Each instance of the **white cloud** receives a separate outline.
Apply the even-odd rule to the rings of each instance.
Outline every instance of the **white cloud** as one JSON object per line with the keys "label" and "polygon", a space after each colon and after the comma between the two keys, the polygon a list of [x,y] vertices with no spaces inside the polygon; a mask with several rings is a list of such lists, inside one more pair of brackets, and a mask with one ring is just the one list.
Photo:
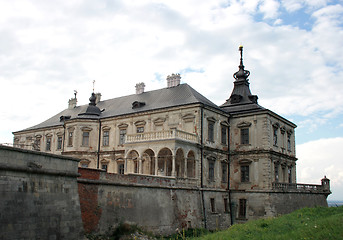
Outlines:
{"label": "white cloud", "polygon": [[320,184],[320,179],[324,177],[324,175],[332,181],[330,181],[331,187],[331,191],[334,193],[329,197],[333,199],[339,200],[343,199],[343,168],[342,153],[341,149],[343,145],[343,139],[341,136],[340,138],[322,139],[317,140],[308,142],[303,144],[297,145],[297,156],[299,160],[297,162],[297,175],[299,183],[305,183]]}

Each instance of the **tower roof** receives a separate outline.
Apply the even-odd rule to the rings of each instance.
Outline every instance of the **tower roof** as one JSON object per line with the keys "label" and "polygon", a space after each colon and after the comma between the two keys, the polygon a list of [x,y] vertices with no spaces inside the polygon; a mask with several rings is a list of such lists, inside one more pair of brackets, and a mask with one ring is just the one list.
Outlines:
{"label": "tower roof", "polygon": [[229,113],[241,112],[248,111],[256,111],[265,109],[257,104],[257,99],[258,99],[257,95],[252,95],[250,89],[248,76],[249,78],[250,72],[244,69],[243,60],[243,46],[239,46],[240,56],[240,61],[239,70],[233,74],[234,79],[235,79],[234,83],[234,87],[230,97],[224,104],[220,106],[223,110]]}

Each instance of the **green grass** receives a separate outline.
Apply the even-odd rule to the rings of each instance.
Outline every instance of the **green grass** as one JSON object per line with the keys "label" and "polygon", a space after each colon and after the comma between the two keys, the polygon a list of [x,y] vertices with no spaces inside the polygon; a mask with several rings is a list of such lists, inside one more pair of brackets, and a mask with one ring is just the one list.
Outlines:
{"label": "green grass", "polygon": [[205,240],[216,239],[214,240],[227,239],[241,240],[252,239],[275,240],[282,239],[293,240],[307,239],[316,240],[343,239],[343,206],[341,207],[336,207],[326,208],[322,207],[312,208],[305,208],[294,212],[290,214],[274,218],[255,220],[257,221],[251,221],[245,224],[236,224],[226,230],[205,235],[201,237],[191,238],[177,238],[180,239],[200,239]]}

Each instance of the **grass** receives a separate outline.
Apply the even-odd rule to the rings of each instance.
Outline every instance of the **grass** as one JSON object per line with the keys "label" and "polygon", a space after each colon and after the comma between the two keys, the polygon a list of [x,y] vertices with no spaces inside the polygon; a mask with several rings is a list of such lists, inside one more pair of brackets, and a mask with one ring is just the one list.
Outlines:
{"label": "grass", "polygon": [[312,208],[305,208],[294,212],[290,214],[274,218],[262,219],[248,222],[244,224],[236,224],[225,230],[212,233],[207,230],[201,229],[194,229],[182,230],[174,235],[167,237],[153,237],[151,233],[146,232],[134,225],[130,225],[123,223],[118,226],[114,229],[109,230],[107,234],[103,235],[87,235],[88,239],[93,240],[140,239],[152,239],[175,240],[222,240],[227,239],[238,240],[242,239],[271,240],[328,240],[343,239],[343,206],[326,208],[322,207]]}
{"label": "grass", "polygon": [[305,208],[294,212],[290,214],[274,218],[255,220],[257,221],[251,221],[245,224],[236,224],[226,230],[205,235],[201,237],[191,238],[183,238],[186,239],[190,239],[209,240],[213,239],[218,240],[223,239],[231,239],[235,240],[252,239],[274,240],[283,239],[287,240],[294,239],[298,240],[303,239],[320,240],[343,239],[343,206],[341,207],[336,207],[326,208],[322,207],[312,208]]}

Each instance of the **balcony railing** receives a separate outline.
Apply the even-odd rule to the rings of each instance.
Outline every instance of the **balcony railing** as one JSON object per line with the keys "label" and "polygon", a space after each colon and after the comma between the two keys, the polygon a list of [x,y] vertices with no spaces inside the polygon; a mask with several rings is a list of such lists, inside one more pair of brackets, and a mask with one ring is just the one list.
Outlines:
{"label": "balcony railing", "polygon": [[171,130],[162,131],[154,132],[148,132],[144,133],[130,134],[126,135],[125,143],[132,143],[150,141],[166,140],[171,139],[177,139],[190,142],[194,142],[194,143],[198,142],[198,136],[195,134],[190,133],[179,130],[173,129]]}
{"label": "balcony railing", "polygon": [[278,190],[286,190],[304,192],[308,191],[309,192],[323,192],[327,191],[324,187],[323,185],[304,184],[286,183],[273,182],[273,189]]}

